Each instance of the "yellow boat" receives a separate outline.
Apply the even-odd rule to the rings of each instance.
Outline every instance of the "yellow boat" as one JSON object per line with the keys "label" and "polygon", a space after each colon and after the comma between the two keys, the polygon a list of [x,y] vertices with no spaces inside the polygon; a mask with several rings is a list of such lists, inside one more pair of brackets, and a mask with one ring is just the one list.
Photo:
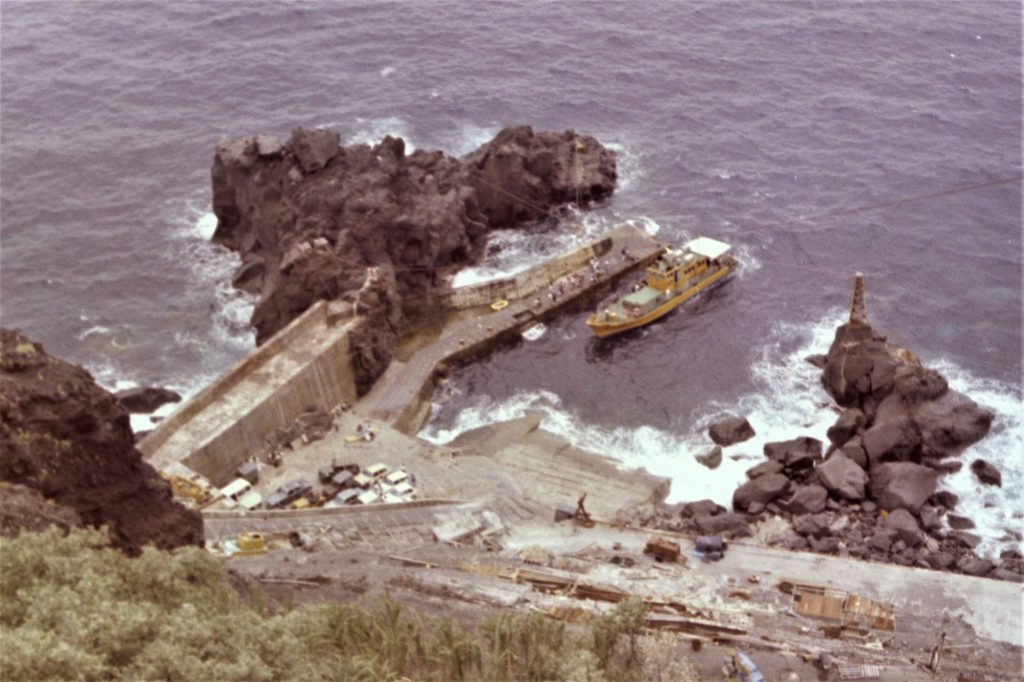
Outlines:
{"label": "yellow boat", "polygon": [[647,270],[647,285],[611,303],[602,304],[598,311],[588,317],[587,324],[596,336],[605,337],[645,325],[663,316],[679,305],[722,281],[735,271],[738,263],[729,252],[731,247],[727,244],[707,237],[698,237],[680,249],[667,249]]}

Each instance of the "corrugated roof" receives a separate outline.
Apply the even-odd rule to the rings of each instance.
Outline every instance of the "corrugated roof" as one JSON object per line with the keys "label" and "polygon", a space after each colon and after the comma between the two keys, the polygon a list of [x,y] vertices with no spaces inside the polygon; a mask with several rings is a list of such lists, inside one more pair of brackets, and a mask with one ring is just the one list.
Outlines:
{"label": "corrugated roof", "polygon": [[712,259],[719,257],[731,249],[729,245],[723,242],[706,237],[699,237],[686,244],[686,248],[690,251],[706,257]]}

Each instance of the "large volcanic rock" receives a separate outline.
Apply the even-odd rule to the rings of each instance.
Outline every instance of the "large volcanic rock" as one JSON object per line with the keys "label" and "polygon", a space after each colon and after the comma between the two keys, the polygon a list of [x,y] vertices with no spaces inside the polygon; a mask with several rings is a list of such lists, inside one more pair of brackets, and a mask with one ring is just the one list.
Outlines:
{"label": "large volcanic rock", "polygon": [[[36,516],[65,526],[78,520],[90,526],[108,525],[113,544],[131,554],[139,553],[148,542],[165,549],[185,545],[203,545],[202,516],[174,502],[170,487],[134,448],[128,413],[115,397],[95,384],[87,370],[47,355],[41,346],[18,332],[0,328],[0,480],[12,485],[0,495],[18,489],[21,503],[3,511],[5,530],[32,516],[24,510],[36,494],[49,505]],[[35,522],[26,521],[22,527],[32,529]]]}
{"label": "large volcanic rock", "polygon": [[369,267],[379,268],[373,286],[383,310],[371,309],[364,330],[351,339],[357,386],[364,393],[390,361],[405,317],[422,312],[425,292],[440,283],[439,271],[472,262],[481,255],[487,232],[543,218],[555,206],[571,202],[585,205],[611,195],[616,178],[615,157],[594,138],[573,133],[538,133],[524,126],[505,128],[493,140],[461,159],[421,150],[406,155],[404,140],[388,137],[376,145],[340,146],[340,136],[334,131],[296,129],[287,143],[262,135],[219,143],[212,168],[213,209],[219,221],[214,240],[240,253],[243,261],[234,281],[237,286],[260,296],[251,318],[260,344],[320,299],[352,298],[367,284]]}
{"label": "large volcanic rock", "polygon": [[[848,323],[839,327],[828,353],[822,379],[825,389],[840,406],[859,409],[865,416],[867,428],[862,435],[862,445],[872,465],[885,460],[914,460],[922,456],[938,458],[955,455],[987,434],[994,415],[962,394],[949,390],[946,380],[936,371],[922,367],[916,357],[907,350],[887,343],[885,335],[864,324]],[[850,416],[846,416],[834,427],[835,445],[842,447],[841,436],[852,435]]]}

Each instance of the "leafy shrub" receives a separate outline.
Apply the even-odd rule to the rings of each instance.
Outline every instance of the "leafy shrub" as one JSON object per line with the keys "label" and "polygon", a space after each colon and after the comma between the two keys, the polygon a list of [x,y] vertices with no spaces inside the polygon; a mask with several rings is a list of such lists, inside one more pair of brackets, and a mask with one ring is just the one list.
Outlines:
{"label": "leafy shrub", "polygon": [[329,604],[270,613],[259,600],[244,601],[232,587],[223,561],[198,548],[186,548],[168,552],[148,548],[135,560],[110,547],[104,530],[77,530],[67,533],[54,529],[0,542],[0,680],[496,680],[610,680],[643,678],[642,653],[637,644],[647,609],[641,601],[626,601],[596,621],[589,633],[578,634],[539,614],[503,613],[486,619],[478,636],[448,619],[426,619],[387,596],[364,608],[351,604]]}

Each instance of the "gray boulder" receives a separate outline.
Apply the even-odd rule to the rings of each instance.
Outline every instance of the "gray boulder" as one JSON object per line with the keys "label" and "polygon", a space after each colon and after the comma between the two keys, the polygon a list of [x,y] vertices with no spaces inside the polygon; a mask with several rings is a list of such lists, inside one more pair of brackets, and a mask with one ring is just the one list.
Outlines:
{"label": "gray boulder", "polygon": [[825,510],[826,502],[828,494],[825,488],[818,484],[798,486],[793,495],[787,503],[786,507],[789,512],[796,515],[811,514],[816,514]]}
{"label": "gray boulder", "polygon": [[118,391],[113,394],[125,409],[132,413],[148,414],[155,411],[164,404],[180,402],[183,396],[172,390],[159,387],[136,387]]}
{"label": "gray boulder", "polygon": [[866,546],[871,549],[883,554],[888,553],[896,535],[895,531],[885,528],[881,528],[866,540]]}
{"label": "gray boulder", "polygon": [[822,444],[820,440],[809,437],[801,437],[787,441],[767,443],[764,447],[764,453],[768,458],[780,462],[786,469],[798,470],[813,467],[815,463],[822,459]]}
{"label": "gray boulder", "polygon": [[954,391],[948,391],[937,399],[922,403],[915,408],[913,417],[920,429],[922,436],[922,451],[924,455],[939,457],[957,453],[965,447],[983,438],[988,432],[994,417],[993,413],[979,406],[967,396]]}
{"label": "gray boulder", "polygon": [[783,495],[789,490],[791,483],[785,475],[779,474],[768,474],[751,480],[737,488],[733,496],[733,508],[742,511],[747,510],[751,504],[756,503],[765,505]]}
{"label": "gray boulder", "polygon": [[794,531],[803,536],[822,537],[829,533],[829,524],[827,515],[822,513],[801,516],[793,524]]}
{"label": "gray boulder", "polygon": [[971,465],[971,471],[980,482],[985,485],[993,485],[1001,488],[1002,480],[1000,471],[984,459],[977,459]]}
{"label": "gray boulder", "polygon": [[916,424],[908,417],[902,416],[890,420],[874,424],[861,435],[862,442],[869,461],[872,466],[882,461],[891,460],[909,460],[921,443],[921,434]]}
{"label": "gray boulder", "polygon": [[293,130],[289,145],[299,163],[303,173],[308,174],[318,171],[325,167],[330,160],[337,156],[340,150],[340,136],[338,132],[324,129],[309,129],[300,127]]}
{"label": "gray boulder", "polygon": [[944,394],[948,389],[948,384],[945,378],[935,370],[925,368],[919,365],[904,365],[897,368],[893,377],[895,391],[907,402],[913,404],[937,398]]}
{"label": "gray boulder", "polygon": [[712,449],[700,455],[695,456],[695,459],[700,463],[712,470],[717,468],[721,464],[723,455],[722,447],[719,445],[715,445]]}
{"label": "gray boulder", "polygon": [[897,509],[889,514],[885,519],[882,525],[885,528],[893,531],[898,539],[903,541],[907,547],[916,547],[922,543],[924,539],[924,535],[915,517],[910,512],[905,509]]}
{"label": "gray boulder", "polygon": [[683,504],[680,510],[680,516],[684,518],[690,518],[705,515],[714,515],[726,510],[710,499],[703,499]]}
{"label": "gray boulder", "polygon": [[973,576],[985,576],[994,568],[994,564],[989,560],[973,556],[965,556],[958,564],[958,568],[966,574]]}
{"label": "gray boulder", "polygon": [[730,415],[710,425],[709,435],[713,442],[722,446],[727,446],[747,440],[755,435],[755,432],[745,417]]}
{"label": "gray boulder", "polygon": [[981,540],[980,536],[966,531],[951,531],[946,537],[953,540],[963,547],[973,550],[975,548],[980,544]]}
{"label": "gray boulder", "polygon": [[707,536],[723,536],[731,538],[751,536],[750,528],[742,515],[730,512],[714,515],[704,515],[696,517],[695,522],[701,534]]}
{"label": "gray boulder", "polygon": [[866,452],[864,448],[861,436],[859,435],[853,437],[842,446],[838,450],[865,470],[868,466],[868,460]]}
{"label": "gray boulder", "polygon": [[946,519],[951,529],[956,530],[967,530],[975,528],[975,523],[969,518],[954,514],[947,514]]}
{"label": "gray boulder", "polygon": [[837,447],[841,446],[851,439],[866,422],[866,418],[864,414],[860,409],[854,408],[847,408],[840,416],[833,426],[828,429],[827,436],[832,443]]}
{"label": "gray boulder", "polygon": [[858,501],[864,498],[868,477],[864,470],[856,463],[838,451],[825,462],[816,468],[817,477],[824,487],[839,499]]}
{"label": "gray boulder", "polygon": [[869,488],[871,495],[882,508],[890,511],[901,508],[916,512],[935,492],[938,477],[937,473],[928,467],[910,462],[889,462],[873,468],[870,474]]}
{"label": "gray boulder", "polygon": [[750,479],[754,479],[764,475],[781,473],[784,470],[782,464],[773,460],[769,460],[753,467],[746,471],[746,476]]}

